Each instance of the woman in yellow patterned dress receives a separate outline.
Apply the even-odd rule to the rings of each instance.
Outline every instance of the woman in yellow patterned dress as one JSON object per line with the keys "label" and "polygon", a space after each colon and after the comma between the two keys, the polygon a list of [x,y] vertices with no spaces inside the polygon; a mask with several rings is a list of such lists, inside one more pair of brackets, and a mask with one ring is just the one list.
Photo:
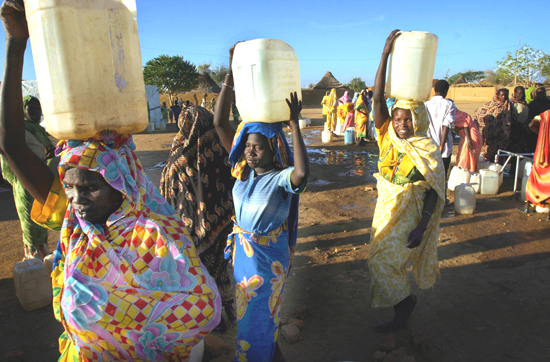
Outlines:
{"label": "woman in yellow patterned dress", "polygon": [[372,307],[394,307],[395,315],[390,321],[377,325],[376,331],[387,332],[405,327],[417,301],[416,297],[411,294],[407,268],[412,263],[412,272],[419,287],[425,289],[433,286],[439,272],[437,249],[440,216],[444,206],[445,195],[444,180],[444,170],[440,153],[436,144],[427,135],[429,122],[423,102],[402,101],[398,100],[391,108],[391,116],[386,104],[384,95],[387,61],[399,32],[397,29],[391,33],[386,42],[377,74],[374,89],[375,124],[378,134],[378,143],[380,150],[379,173],[375,174],[379,196],[373,219],[369,260],[371,279]]}
{"label": "woman in yellow patterned dress", "polygon": [[332,88],[327,101],[327,111],[326,128],[331,131],[334,131],[336,127],[337,115],[337,97],[335,88]]}

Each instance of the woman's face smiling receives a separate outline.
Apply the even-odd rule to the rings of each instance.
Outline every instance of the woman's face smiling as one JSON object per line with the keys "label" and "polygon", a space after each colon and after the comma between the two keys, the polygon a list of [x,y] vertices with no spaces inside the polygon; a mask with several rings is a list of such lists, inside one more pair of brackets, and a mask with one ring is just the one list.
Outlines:
{"label": "woman's face smiling", "polygon": [[270,147],[268,138],[258,133],[250,133],[248,136],[244,153],[248,166],[254,169],[258,175],[268,171],[274,168],[274,164],[273,160],[274,154]]}
{"label": "woman's face smiling", "polygon": [[80,219],[97,224],[104,224],[112,213],[114,213],[120,206],[123,199],[121,193],[109,185],[100,173],[92,171],[75,168],[67,168],[63,181],[64,189],[68,200],[76,214]]}
{"label": "woman's face smiling", "polygon": [[392,113],[392,125],[394,130],[399,138],[403,139],[407,139],[414,135],[413,123],[411,110],[407,109],[395,108]]}

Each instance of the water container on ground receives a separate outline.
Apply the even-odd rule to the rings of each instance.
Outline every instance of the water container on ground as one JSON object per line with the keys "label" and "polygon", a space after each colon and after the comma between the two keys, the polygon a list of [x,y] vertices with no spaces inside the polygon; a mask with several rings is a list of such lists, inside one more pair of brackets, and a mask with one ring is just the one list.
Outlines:
{"label": "water container on ground", "polygon": [[322,142],[325,143],[329,143],[331,142],[332,132],[329,130],[326,130],[322,131]]}
{"label": "water container on ground", "polygon": [[158,120],[157,127],[155,127],[159,130],[165,130],[166,128],[166,122],[161,120],[159,122]]}
{"label": "water container on ground", "polygon": [[518,178],[521,179],[522,179],[525,173],[525,169],[526,165],[530,160],[532,165],[532,160],[527,159],[525,158],[521,158],[518,171]]}
{"label": "water container on ground", "polygon": [[434,70],[438,43],[438,36],[425,32],[415,32],[401,32],[394,42],[390,60],[386,89],[386,93],[391,97],[395,97],[401,100],[424,101],[429,99],[431,94]]}
{"label": "water container on ground", "polygon": [[483,169],[489,169],[489,167],[492,163],[483,159],[483,156],[479,156],[478,163],[478,170]]}
{"label": "water container on ground", "polygon": [[461,184],[456,186],[454,194],[455,197],[454,200],[455,211],[459,214],[473,214],[475,210],[476,206],[476,191],[471,185],[467,184]]}
{"label": "water container on ground", "polygon": [[529,179],[532,168],[533,162],[532,160],[529,160],[525,163],[524,168],[521,190],[521,197],[522,201],[526,202],[526,189]]}
{"label": "water container on ground", "polygon": [[302,129],[306,128],[307,124],[307,121],[304,119],[300,119],[299,122],[299,128]]}
{"label": "water container on ground", "polygon": [[53,253],[51,254],[50,254],[45,257],[44,258],[44,263],[46,266],[48,271],[51,272],[53,269],[53,265],[54,259],[55,257]]}
{"label": "water container on ground", "polygon": [[343,134],[343,126],[339,121],[335,122],[337,123],[335,129],[334,133],[338,136],[342,136]]}
{"label": "water container on ground", "polygon": [[488,168],[490,170],[492,170],[498,173],[499,177],[499,187],[502,185],[503,181],[503,175],[504,175],[501,164],[491,163]]}
{"label": "water container on ground", "polygon": [[257,122],[274,123],[288,120],[289,111],[286,99],[290,99],[290,93],[297,92],[298,99],[302,99],[298,59],[294,49],[282,40],[272,39],[256,39],[237,44],[235,48],[232,65],[235,87],[236,103],[242,118],[244,122]]}
{"label": "water container on ground", "polygon": [[15,286],[16,294],[24,309],[30,311],[42,308],[50,304],[53,298],[51,281],[50,276],[51,272],[47,268],[45,264],[39,259],[33,258],[15,264],[13,271],[14,282]]}
{"label": "water container on ground", "polygon": [[456,186],[461,184],[463,183],[468,184],[470,181],[470,173],[467,169],[460,167],[454,166],[451,171],[448,181],[448,189],[452,191],[454,191]]}
{"label": "water container on ground", "polygon": [[476,193],[480,193],[480,189],[481,181],[480,174],[477,172],[472,172],[470,175],[470,185],[473,187],[476,192]]}
{"label": "water container on ground", "polygon": [[311,119],[306,117],[305,117],[303,118],[306,122],[306,126],[310,126],[311,124]]}
{"label": "water container on ground", "polygon": [[191,348],[190,359],[189,357],[189,362],[200,362],[203,360],[204,350],[205,349],[204,344],[204,339],[197,344]]}
{"label": "water container on ground", "polygon": [[344,133],[344,143],[347,145],[351,145],[355,143],[355,132],[353,128],[348,128]]}
{"label": "water container on ground", "polygon": [[497,194],[499,187],[499,176],[497,172],[492,170],[486,169],[481,169],[479,173],[480,173],[481,182],[480,191],[481,194]]}
{"label": "water container on ground", "polygon": [[104,129],[110,129],[122,134],[142,132],[148,125],[147,103],[138,33],[135,0],[84,1],[80,0],[46,1],[40,0],[26,0],[25,11],[28,24],[41,104],[47,130],[50,134],[59,139],[88,139]]}

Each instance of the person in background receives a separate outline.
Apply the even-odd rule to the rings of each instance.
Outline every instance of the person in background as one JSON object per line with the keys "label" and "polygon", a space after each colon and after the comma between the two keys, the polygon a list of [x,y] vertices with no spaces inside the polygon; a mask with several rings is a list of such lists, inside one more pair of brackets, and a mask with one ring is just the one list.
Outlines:
{"label": "person in background", "polygon": [[338,121],[337,116],[337,107],[338,101],[336,92],[335,88],[332,88],[328,97],[327,104],[327,120],[325,126],[328,130],[334,132],[336,128],[336,122]]}
{"label": "person in background", "polygon": [[349,118],[353,119],[354,109],[354,104],[352,103],[352,99],[349,95],[349,91],[345,90],[344,94],[338,101],[338,109],[337,107],[338,120],[340,123],[342,132],[346,130],[345,126],[350,124]]}
{"label": "person in background", "polygon": [[[2,156],[0,160],[3,177],[12,185],[14,201],[19,218],[22,231],[22,236],[24,247],[25,259],[36,258],[42,259],[46,256],[50,254],[47,243],[48,234],[47,229],[35,223],[31,218],[30,213],[34,200],[32,196],[25,188],[16,175],[10,167],[6,159]],[[39,125],[42,115],[42,111],[40,101],[36,98],[32,96],[27,96],[23,98],[23,114],[25,126],[25,142],[34,153],[42,160],[46,162],[54,156],[54,147],[46,131]]]}
{"label": "person in background", "polygon": [[166,122],[167,123],[168,123],[168,119],[169,111],[167,106],[166,108],[166,102],[163,102],[161,108],[161,120]]}
{"label": "person in background", "polygon": [[[509,144],[511,127],[513,121],[512,117],[517,118],[517,114],[509,99],[509,91],[505,88],[499,88],[496,93],[493,100],[478,108],[475,112],[475,119],[479,125],[483,140],[482,155],[484,159],[495,163],[495,156],[497,153],[498,149],[506,150]],[[504,158],[499,158],[498,162],[504,162]]]}
{"label": "person in background", "polygon": [[449,83],[445,80],[438,80],[434,86],[435,95],[430,100],[425,102],[425,106],[429,117],[430,123],[428,134],[436,143],[439,147],[444,165],[446,178],[447,176],[453,150],[453,134],[451,130],[454,126],[454,122],[456,114],[456,108],[451,100],[445,99],[449,89]]}
{"label": "person in background", "polygon": [[216,98],[212,97],[211,101],[210,102],[209,109],[213,114],[215,111]]}
{"label": "person in background", "polygon": [[[541,86],[535,89],[534,93],[534,98],[529,104],[528,122],[531,123],[535,117],[550,109],[550,99],[548,99],[546,95],[546,91],[545,87]],[[527,138],[527,152],[534,152],[536,148],[538,137],[534,132],[529,132]]]}
{"label": "person in background", "polygon": [[417,298],[411,292],[407,268],[412,264],[412,272],[418,285],[422,289],[430,288],[435,282],[439,273],[439,265],[437,257],[440,218],[445,202],[445,177],[441,154],[436,144],[427,134],[430,122],[423,102],[397,100],[390,110],[386,107],[384,94],[387,64],[395,40],[400,34],[399,30],[394,30],[387,39],[375,80],[374,91],[375,123],[378,134],[378,142],[380,153],[378,164],[379,172],[374,175],[377,179],[378,199],[373,219],[368,265],[370,271],[372,307],[393,307],[395,313],[393,319],[375,326],[378,332],[389,332],[405,327],[417,302]]}
{"label": "person in background", "polygon": [[326,96],[323,96],[321,104],[322,106],[322,115],[325,122],[327,121],[328,109],[329,109],[328,105],[329,97],[329,92],[327,91],[325,95]]}
{"label": "person in background", "polygon": [[366,90],[363,90],[356,100],[355,105],[355,118],[356,140],[356,145],[362,146],[366,144],[367,136],[367,126],[369,118],[370,111],[371,111]]}
{"label": "person in background", "polygon": [[532,86],[527,89],[525,93],[526,103],[529,104],[535,97],[535,92],[537,88],[537,86]]}
{"label": "person in background", "polygon": [[208,104],[207,101],[207,94],[204,94],[204,96],[201,102],[201,107],[205,108],[206,109]]}
{"label": "person in background", "polygon": [[[179,131],[174,138],[167,163],[162,172],[160,187],[160,191],[183,221],[189,232],[200,258],[217,285],[226,314],[231,321],[236,321],[236,313],[233,307],[233,284],[230,279],[227,261],[223,255],[228,235],[232,232],[234,211],[232,195],[234,180],[228,176],[231,171],[228,160],[228,154],[221,144],[213,123],[212,113],[201,107],[192,106],[184,109],[178,123]],[[223,332],[227,329],[223,317],[216,330]]]}
{"label": "person in background", "polygon": [[174,118],[174,122],[177,123],[179,119],[179,116],[181,112],[181,108],[178,104],[177,99],[172,106],[171,107],[171,108],[173,112]]}
{"label": "person in background", "polygon": [[479,157],[483,143],[482,138],[477,125],[467,113],[457,109],[454,125],[458,131],[460,138],[457,155],[456,163],[458,167],[462,167],[469,170],[471,172],[478,172],[478,165]]}
{"label": "person in background", "polygon": [[233,231],[228,240],[225,256],[233,260],[236,289],[238,325],[236,354],[234,361],[283,361],[277,342],[282,294],[290,269],[297,239],[298,209],[298,194],[304,191],[309,174],[309,160],[298,122],[302,104],[295,93],[287,100],[290,110],[290,124],[293,140],[294,158],[287,141],[283,129],[283,122],[270,123],[242,122],[235,132],[229,123],[230,104],[234,96],[233,89],[232,58],[235,46],[230,49],[230,66],[219,97],[218,108],[214,116],[214,124],[225,149],[230,153],[229,160],[232,165],[232,175],[236,178],[233,194],[235,209],[235,223]]}
{"label": "person in background", "polygon": [[[513,106],[516,112],[517,116],[512,118],[509,144],[506,151],[517,153],[529,153],[534,152],[534,148],[536,144],[536,138],[534,141],[532,136],[533,132],[530,130],[528,117],[529,113],[529,109],[526,101],[525,100],[525,89],[521,86],[515,87],[513,97],[510,98],[510,102]],[[512,167],[510,172],[515,175],[515,169],[517,161],[517,158],[513,157],[510,162]]]}
{"label": "person in background", "polygon": [[233,118],[234,121],[237,126],[239,122],[239,117],[240,115],[238,109],[236,105],[236,100],[233,100],[231,104],[231,110]]}
{"label": "person in background", "polygon": [[[546,110],[542,114],[535,116],[530,125],[532,131],[538,135],[537,143],[533,161],[533,166],[530,174],[525,193],[526,199],[525,208],[520,211],[527,213],[529,212],[529,203],[545,207],[549,207],[550,201],[550,110]],[[550,210],[546,220],[550,222]]]}
{"label": "person in background", "polygon": [[147,177],[134,151],[135,147],[131,135],[122,135],[104,130],[89,140],[65,140],[59,143],[57,149],[60,159],[57,176],[25,143],[25,132],[21,85],[24,55],[29,34],[23,5],[14,1],[4,1],[0,9],[0,14],[6,34],[5,68],[0,93],[0,151],[18,179],[35,199],[31,213],[33,220],[39,224],[61,232],[51,275],[53,290],[53,309],[55,317],[65,328],[59,340],[60,361],[179,361],[188,359],[192,346],[198,343],[220,322],[221,300],[215,283],[201,263],[185,225]]}
{"label": "person in background", "polygon": [[169,117],[170,122],[173,122],[174,118],[174,114],[172,108],[170,107],[169,109],[168,107]]}

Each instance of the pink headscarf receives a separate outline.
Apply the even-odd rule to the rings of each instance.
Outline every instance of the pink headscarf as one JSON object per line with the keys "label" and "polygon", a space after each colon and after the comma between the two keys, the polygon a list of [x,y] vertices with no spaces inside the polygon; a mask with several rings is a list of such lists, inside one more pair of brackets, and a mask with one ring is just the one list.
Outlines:
{"label": "pink headscarf", "polygon": [[350,103],[353,101],[349,95],[349,91],[345,91],[344,95],[340,98],[339,99],[339,105]]}

